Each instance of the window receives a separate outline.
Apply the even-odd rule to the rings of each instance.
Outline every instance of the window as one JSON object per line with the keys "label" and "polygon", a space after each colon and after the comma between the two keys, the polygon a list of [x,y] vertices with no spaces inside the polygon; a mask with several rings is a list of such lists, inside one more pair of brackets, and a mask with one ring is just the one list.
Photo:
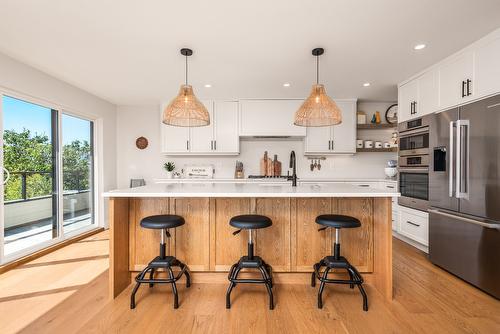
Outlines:
{"label": "window", "polygon": [[56,109],[36,104],[10,96],[2,95],[1,100],[2,134],[3,152],[1,159],[4,170],[3,196],[1,205],[0,226],[4,236],[0,233],[1,250],[0,254],[2,263],[30,253],[60,241],[69,235],[81,233],[95,226],[94,211],[95,206],[94,185],[94,140],[93,121],[76,117]]}

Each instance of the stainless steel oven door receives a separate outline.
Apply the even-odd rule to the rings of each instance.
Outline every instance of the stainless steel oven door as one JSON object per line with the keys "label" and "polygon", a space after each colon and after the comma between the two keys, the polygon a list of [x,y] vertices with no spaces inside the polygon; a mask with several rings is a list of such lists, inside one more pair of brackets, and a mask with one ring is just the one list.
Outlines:
{"label": "stainless steel oven door", "polygon": [[398,200],[398,204],[419,210],[427,211],[429,204],[429,168],[414,168],[399,168],[399,189],[401,196]]}
{"label": "stainless steel oven door", "polygon": [[399,156],[417,155],[428,154],[429,152],[429,132],[427,127],[425,128],[412,130],[400,133],[399,146]]}

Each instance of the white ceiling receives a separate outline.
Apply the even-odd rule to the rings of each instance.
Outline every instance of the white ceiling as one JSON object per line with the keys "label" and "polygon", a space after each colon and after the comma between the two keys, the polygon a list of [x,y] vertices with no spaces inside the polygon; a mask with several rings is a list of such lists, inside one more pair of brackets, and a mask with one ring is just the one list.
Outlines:
{"label": "white ceiling", "polygon": [[[181,47],[191,47],[195,51],[190,60],[190,81],[197,95],[204,98],[259,97],[305,97],[315,79],[315,64],[310,49],[320,46],[327,50],[321,60],[321,79],[331,96],[339,98],[357,97],[364,100],[389,101],[398,98],[395,84],[456,51],[500,26],[500,0],[364,0],[353,1],[329,0],[225,0],[221,1],[111,0],[0,0],[0,51],[10,56],[116,104],[153,104],[173,98],[184,79],[184,58],[178,53]],[[428,47],[418,53],[412,49],[417,43],[426,43]],[[290,82],[292,87],[284,88],[283,82]],[[372,84],[367,88],[361,86],[365,81]],[[203,88],[206,83],[212,84],[213,88]]]}

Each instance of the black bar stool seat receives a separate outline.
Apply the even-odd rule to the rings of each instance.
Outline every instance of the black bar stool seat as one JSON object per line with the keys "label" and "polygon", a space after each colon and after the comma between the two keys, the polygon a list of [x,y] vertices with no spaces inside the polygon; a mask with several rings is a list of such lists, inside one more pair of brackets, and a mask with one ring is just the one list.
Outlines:
{"label": "black bar stool seat", "polygon": [[[160,254],[153,259],[135,278],[136,284],[132,292],[130,308],[134,309],[136,305],[135,300],[135,295],[141,284],[148,283],[150,288],[157,284],[171,284],[174,297],[174,309],[178,308],[178,296],[176,283],[184,274],[186,277],[186,287],[190,287],[191,281],[190,273],[187,266],[173,256],[166,256],[166,246],[165,237],[170,238],[169,229],[178,227],[184,225],[185,221],[183,217],[176,215],[154,215],[143,218],[140,222],[140,226],[144,228],[160,230],[161,234],[160,249]],[[167,273],[169,278],[163,279],[153,277],[159,269],[164,269]],[[180,271],[175,276],[171,267],[179,267]],[[144,277],[149,273],[149,279]]]}
{"label": "black bar stool seat", "polygon": [[316,223],[327,227],[337,228],[341,229],[342,228],[356,228],[361,226],[361,222],[356,218],[349,216],[328,214],[330,215],[321,215],[316,218]]}
{"label": "black bar stool seat", "polygon": [[[233,232],[233,236],[241,232],[241,230],[248,230],[248,234],[249,238],[248,243],[248,255],[242,256],[238,262],[232,265],[228,275],[228,279],[230,282],[226,295],[226,307],[228,310],[231,306],[230,296],[232,290],[238,283],[246,283],[265,284],[269,295],[270,301],[269,308],[274,310],[274,305],[272,287],[273,287],[272,276],[272,268],[260,257],[254,255],[254,247],[252,235],[253,230],[265,228],[272,226],[272,220],[266,216],[258,215],[241,215],[230,218],[230,226],[240,229]],[[262,275],[262,279],[257,278],[253,279],[241,279],[237,277],[240,272],[244,268],[258,269]]]}
{"label": "black bar stool seat", "polygon": [[[333,255],[327,256],[313,266],[313,270],[311,284],[314,288],[317,279],[321,282],[318,294],[318,308],[323,308],[322,294],[326,283],[345,284],[349,284],[351,290],[356,284],[363,298],[363,310],[368,312],[368,303],[367,296],[362,285],[363,283],[363,278],[356,268],[344,257],[340,255],[340,230],[343,228],[357,228],[361,226],[361,222],[357,218],[349,216],[328,214],[329,215],[321,215],[316,218],[316,223],[322,226],[318,231],[324,230],[328,228],[335,228],[335,241],[333,247]],[[341,279],[329,279],[328,274],[330,271],[336,269],[341,269],[346,270],[349,275],[349,280]],[[322,267],[325,267],[323,274],[319,273]]]}
{"label": "black bar stool seat", "polygon": [[183,217],[176,215],[154,215],[143,218],[140,222],[140,226],[144,228],[155,229],[166,229],[175,228],[184,225],[185,221]]}
{"label": "black bar stool seat", "polygon": [[260,215],[241,215],[230,218],[230,225],[237,228],[242,229],[259,229],[268,227],[272,225],[272,221],[268,217]]}

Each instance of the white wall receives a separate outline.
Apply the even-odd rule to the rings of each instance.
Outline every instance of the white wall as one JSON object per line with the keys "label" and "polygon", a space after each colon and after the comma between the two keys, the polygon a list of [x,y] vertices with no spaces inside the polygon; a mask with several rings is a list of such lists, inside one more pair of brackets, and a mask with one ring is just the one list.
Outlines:
{"label": "white wall", "polygon": [[[91,118],[96,118],[101,128],[102,154],[102,177],[99,183],[99,193],[116,188],[116,106],[87,92],[42,72],[0,53],[0,91],[16,93],[55,105],[61,106],[69,111]],[[107,222],[106,206],[100,213],[102,219]]]}
{"label": "white wall", "polygon": [[[215,166],[217,178],[233,177],[235,161],[238,160],[244,162],[245,175],[254,174],[259,174],[259,160],[266,149],[271,156],[278,153],[278,159],[282,161],[284,174],[288,169],[290,151],[295,150],[297,157],[298,176],[304,178],[385,178],[383,170],[388,159],[396,159],[396,153],[362,153],[350,156],[328,156],[320,171],[311,172],[309,168],[309,162],[303,154],[304,149],[302,140],[288,141],[241,141],[239,156],[182,157],[161,155],[160,130],[160,112],[158,106],[118,106],[117,121],[117,136],[120,149],[118,153],[118,188],[128,187],[130,178],[144,178],[148,183],[157,178],[165,178],[165,173],[161,166],[167,161],[174,161],[179,170],[186,164],[211,164]],[[370,115],[377,110],[381,112],[383,118],[386,109],[391,103],[363,103],[358,103],[358,110],[363,110]],[[377,135],[373,132],[369,133],[362,133],[364,138],[390,140],[391,130],[382,132]],[[136,149],[135,140],[141,136],[146,137],[149,141],[149,146],[144,150]]]}

